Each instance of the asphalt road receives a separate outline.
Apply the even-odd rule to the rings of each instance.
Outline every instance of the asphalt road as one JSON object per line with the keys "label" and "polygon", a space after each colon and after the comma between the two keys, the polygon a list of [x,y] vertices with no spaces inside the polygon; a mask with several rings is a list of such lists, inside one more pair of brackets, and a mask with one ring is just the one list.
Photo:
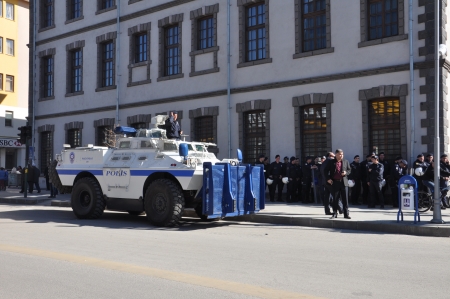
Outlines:
{"label": "asphalt road", "polygon": [[159,228],[151,226],[144,216],[137,217],[122,213],[106,212],[99,220],[77,220],[70,209],[44,206],[24,206],[0,205],[0,298],[291,298],[448,298],[450,293],[448,251],[450,239],[317,229],[289,226],[231,222],[202,223],[188,218],[180,228]]}

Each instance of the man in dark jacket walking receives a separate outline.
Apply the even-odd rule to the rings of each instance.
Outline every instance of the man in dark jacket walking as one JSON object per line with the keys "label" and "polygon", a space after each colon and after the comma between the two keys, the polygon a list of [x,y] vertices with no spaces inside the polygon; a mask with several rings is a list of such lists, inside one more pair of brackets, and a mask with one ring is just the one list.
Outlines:
{"label": "man in dark jacket walking", "polygon": [[337,149],[335,152],[335,159],[328,162],[324,170],[324,173],[327,183],[332,186],[333,198],[333,214],[332,218],[337,218],[337,213],[339,206],[339,199],[341,199],[343,206],[344,218],[351,219],[349,215],[347,195],[346,194],[346,186],[348,189],[348,177],[351,173],[351,169],[350,164],[348,160],[344,159],[344,154],[342,149]]}
{"label": "man in dark jacket walking", "polygon": [[29,193],[33,193],[33,186],[35,186],[38,192],[36,193],[40,193],[41,191],[41,189],[39,185],[40,170],[35,166],[33,165],[29,165],[28,170],[28,175],[27,179],[29,187]]}

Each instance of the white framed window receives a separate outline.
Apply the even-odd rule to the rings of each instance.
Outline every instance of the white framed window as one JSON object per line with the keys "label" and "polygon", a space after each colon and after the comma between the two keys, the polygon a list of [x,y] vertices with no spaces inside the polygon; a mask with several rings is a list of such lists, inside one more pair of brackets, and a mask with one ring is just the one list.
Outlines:
{"label": "white framed window", "polygon": [[0,53],[3,53],[3,37],[0,37]]}
{"label": "white framed window", "polygon": [[14,90],[14,76],[8,75],[6,75],[6,91],[13,92]]}
{"label": "white framed window", "polygon": [[9,55],[14,55],[14,40],[8,39],[6,39],[6,53]]}
{"label": "white framed window", "polygon": [[0,90],[3,90],[3,75],[4,74],[0,73]]}
{"label": "white framed window", "polygon": [[3,2],[4,1],[0,0],[0,17],[3,17]]}
{"label": "white framed window", "polygon": [[7,19],[14,20],[14,5],[9,3],[6,3],[6,12],[5,16]]}

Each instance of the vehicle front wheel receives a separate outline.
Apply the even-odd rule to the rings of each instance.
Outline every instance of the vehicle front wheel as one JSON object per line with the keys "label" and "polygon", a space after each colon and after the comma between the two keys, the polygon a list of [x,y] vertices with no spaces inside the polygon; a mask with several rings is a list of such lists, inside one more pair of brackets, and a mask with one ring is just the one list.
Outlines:
{"label": "vehicle front wheel", "polygon": [[76,216],[81,219],[95,219],[100,217],[103,213],[106,205],[103,197],[101,189],[98,183],[95,179],[89,177],[85,177],[77,181],[74,186],[72,192],[71,199],[71,203],[73,211]]}
{"label": "vehicle front wheel", "polygon": [[151,183],[146,192],[144,200],[146,214],[148,219],[153,225],[160,226],[178,226],[185,206],[184,196],[181,189],[172,181],[167,179],[158,179]]}

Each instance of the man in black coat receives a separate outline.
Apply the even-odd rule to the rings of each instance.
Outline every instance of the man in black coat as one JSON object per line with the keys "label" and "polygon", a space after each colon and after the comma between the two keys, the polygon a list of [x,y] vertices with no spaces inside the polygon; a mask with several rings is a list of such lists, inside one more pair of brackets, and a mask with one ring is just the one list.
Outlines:
{"label": "man in black coat", "polygon": [[348,204],[346,193],[346,186],[348,189],[348,177],[351,173],[351,169],[350,164],[348,160],[344,159],[344,154],[342,149],[337,149],[335,152],[335,159],[328,162],[324,170],[324,173],[327,183],[332,186],[333,198],[333,214],[332,218],[337,218],[337,213],[339,206],[339,199],[341,199],[343,206],[344,218],[351,219],[349,215]]}
{"label": "man in black coat", "polygon": [[276,155],[275,157],[275,161],[270,164],[269,169],[269,178],[273,180],[273,182],[269,187],[270,200],[271,202],[275,201],[275,189],[278,189],[278,194],[277,201],[283,202],[282,196],[282,192],[283,186],[282,178],[284,175],[283,170],[284,168],[283,163],[280,162],[280,155]]}
{"label": "man in black coat", "polygon": [[359,164],[360,159],[359,155],[354,156],[354,160],[350,165],[351,169],[351,175],[349,175],[349,179],[354,181],[354,183],[355,183],[353,188],[351,188],[351,204],[355,205],[359,205],[359,202],[358,202],[361,191],[361,183],[360,166],[360,162]]}
{"label": "man in black coat", "polygon": [[302,202],[305,203],[313,202],[311,199],[311,193],[312,173],[312,169],[316,169],[318,167],[313,164],[313,160],[311,156],[307,156],[306,158],[306,162],[303,164],[302,169],[302,191],[303,195]]}

